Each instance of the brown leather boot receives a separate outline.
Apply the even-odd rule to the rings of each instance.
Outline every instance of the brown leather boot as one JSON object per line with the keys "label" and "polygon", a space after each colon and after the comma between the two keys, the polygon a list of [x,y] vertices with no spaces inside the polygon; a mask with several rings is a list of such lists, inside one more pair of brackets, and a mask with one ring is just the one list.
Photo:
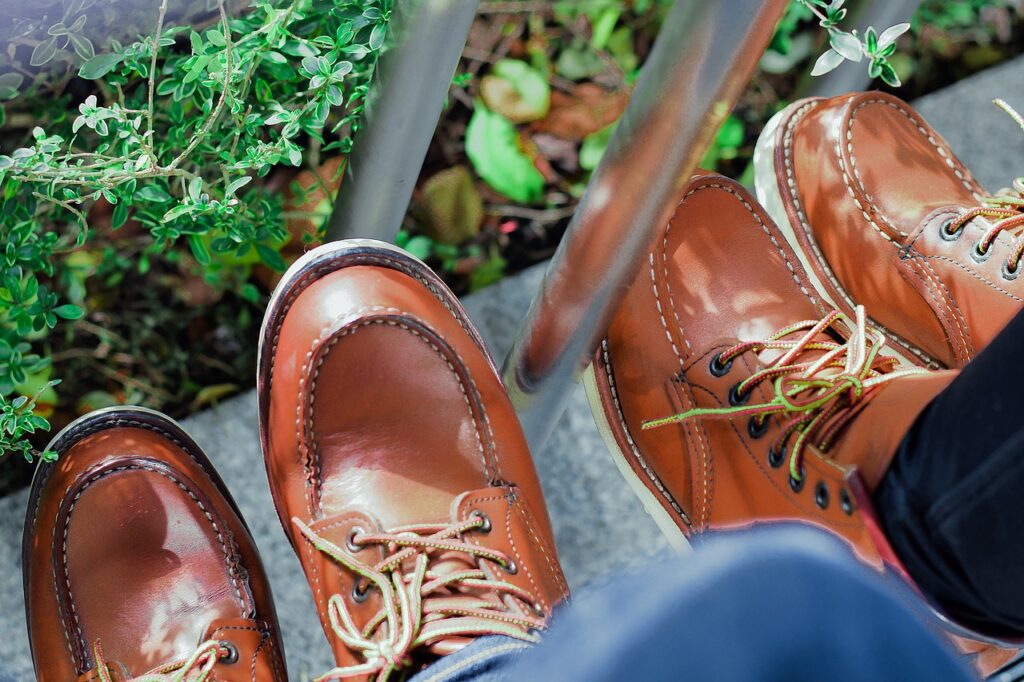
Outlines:
{"label": "brown leather boot", "polygon": [[56,463],[41,465],[33,482],[23,540],[24,582],[29,635],[37,679],[44,681],[90,680],[123,681],[140,675],[146,679],[193,679],[209,670],[210,678],[227,682],[287,680],[283,651],[270,589],[251,535],[218,475],[199,447],[170,418],[143,408],[119,407],[95,411],[66,427],[49,446],[60,454]]}
{"label": "brown leather boot", "polygon": [[862,309],[849,316],[830,308],[817,294],[799,261],[775,225],[740,185],[719,175],[704,175],[692,179],[642,272],[634,280],[584,378],[597,424],[617,464],[665,533],[679,545],[696,533],[781,520],[807,522],[843,537],[866,563],[903,572],[874,517],[868,493],[882,478],[902,437],[920,410],[953,379],[955,371],[927,371],[886,355],[885,337],[867,326]]}
{"label": "brown leather boot", "polygon": [[1020,277],[1024,247],[1021,184],[1005,196],[992,197],[979,186],[943,140],[915,111],[894,96],[874,92],[799,101],[777,115],[761,135],[755,159],[758,195],[799,258],[817,295],[850,316],[856,304],[863,304],[872,315],[872,323],[919,365],[961,367],[988,344],[1020,308],[1024,298],[1024,277]]}
{"label": "brown leather boot", "polygon": [[258,386],[261,433],[269,479],[279,516],[306,572],[325,632],[334,650],[338,668],[329,674],[389,675],[393,671],[413,671],[483,635],[495,633],[531,642],[568,590],[560,568],[540,486],[518,421],[483,343],[455,297],[425,265],[403,251],[379,242],[353,240],[325,245],[303,256],[286,274],[271,301],[263,326]]}

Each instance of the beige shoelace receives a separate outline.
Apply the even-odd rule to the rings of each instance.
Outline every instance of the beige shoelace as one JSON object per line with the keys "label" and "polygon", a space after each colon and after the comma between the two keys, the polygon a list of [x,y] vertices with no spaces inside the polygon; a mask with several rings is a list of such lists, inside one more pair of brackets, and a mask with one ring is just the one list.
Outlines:
{"label": "beige shoelace", "polygon": [[[318,678],[317,682],[369,675],[382,682],[413,664],[413,652],[441,639],[501,635],[530,642],[540,641],[537,633],[546,628],[542,615],[524,615],[522,611],[541,614],[534,595],[512,583],[492,578],[479,565],[485,560],[512,574],[518,570],[512,559],[502,553],[462,540],[467,532],[490,532],[490,521],[481,512],[475,512],[465,521],[457,524],[404,526],[384,533],[356,533],[349,541],[354,547],[379,546],[385,549],[386,558],[372,566],[361,563],[351,554],[318,534],[297,518],[292,520],[314,547],[342,567],[359,576],[352,596],[364,600],[371,589],[379,592],[383,606],[361,629],[355,623],[345,598],[337,594],[330,596],[327,606],[332,633],[350,650],[362,657],[363,663],[333,669]],[[439,572],[431,568],[442,553],[447,564],[455,554],[467,558],[467,569]],[[526,609],[512,609],[512,602],[518,602]]]}
{"label": "beige shoelace", "polygon": [[[125,682],[205,682],[210,678],[214,667],[220,659],[226,658],[233,653],[223,642],[211,640],[201,643],[192,655],[179,661],[160,666],[139,676],[131,678]],[[93,646],[94,662],[101,682],[113,682],[108,665],[103,653],[101,644],[98,640]]]}
{"label": "beige shoelace", "polygon": [[[886,339],[879,331],[867,327],[865,310],[858,305],[854,321],[840,311],[833,311],[821,320],[802,321],[778,331],[765,340],[740,343],[722,352],[712,360],[712,370],[722,377],[730,370],[734,359],[746,352],[759,353],[771,349],[783,351],[778,357],[734,386],[730,394],[730,407],[698,408],[678,414],[645,422],[643,429],[654,428],[695,419],[725,419],[750,418],[752,430],[766,428],[768,418],[777,417],[787,420],[773,448],[780,453],[790,438],[796,436],[790,455],[790,475],[795,482],[803,481],[802,459],[805,448],[812,443],[823,453],[828,451],[844,428],[883,385],[906,375],[929,373],[926,369],[903,366],[897,359],[880,354]],[[754,387],[767,382],[772,384],[773,398],[766,403],[747,405]],[[831,336],[848,339],[842,342],[830,340]]]}
{"label": "beige shoelace", "polygon": [[[988,253],[989,249],[1000,233],[1007,232],[1013,239],[1013,245],[1004,266],[1004,275],[1008,278],[1015,278],[1019,271],[1021,258],[1024,257],[1024,190],[1024,178],[1018,178],[1013,181],[1012,187],[1002,190],[995,195],[984,199],[982,205],[972,208],[955,218],[944,223],[940,228],[945,239],[952,240],[958,239],[967,223],[979,217],[996,219],[975,245],[975,253],[978,258],[984,258]],[[1003,100],[997,99],[992,102],[1009,114],[1019,126],[1024,130],[1024,118],[1013,107]]]}

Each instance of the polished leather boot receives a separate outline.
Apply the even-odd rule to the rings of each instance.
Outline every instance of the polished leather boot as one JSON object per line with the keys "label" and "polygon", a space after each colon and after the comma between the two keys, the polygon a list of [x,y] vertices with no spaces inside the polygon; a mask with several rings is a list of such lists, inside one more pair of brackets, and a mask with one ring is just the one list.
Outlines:
{"label": "polished leather boot", "polygon": [[1024,244],[1023,184],[995,197],[983,190],[938,134],[909,105],[887,94],[873,92],[796,102],[775,117],[760,138],[755,157],[757,194],[798,256],[818,297],[850,316],[858,303],[868,310],[875,326],[912,361],[928,367],[961,367],[989,343],[1021,307],[1024,297],[1024,277],[1020,277]]}
{"label": "polished leather boot", "polygon": [[456,298],[426,266],[400,249],[374,241],[352,240],[324,245],[305,255],[288,270],[270,302],[261,337],[258,386],[261,435],[268,474],[277,510],[309,581],[322,624],[338,664],[327,676],[409,674],[489,633],[532,642],[545,627],[554,606],[568,596],[543,498],[525,439],[489,354]]}
{"label": "polished leather boot", "polygon": [[[955,370],[927,370],[890,355],[885,336],[868,325],[862,308],[849,315],[835,309],[819,296],[788,242],[753,198],[737,182],[709,173],[693,178],[617,312],[584,378],[597,425],[622,472],[670,540],[679,546],[702,532],[780,521],[798,521],[826,529],[846,540],[865,563],[900,573],[904,571],[878,526],[869,495],[885,473],[902,437],[920,411],[955,377]],[[1000,653],[993,666],[1009,657]]]}
{"label": "polished leather boot", "polygon": [[60,458],[39,468],[32,485],[23,543],[25,598],[30,641],[37,678],[44,682],[64,682],[75,679],[118,682],[133,679],[208,679],[226,682],[285,681],[287,676],[271,592],[253,539],[219,476],[198,446],[169,418],[144,408],[118,407],[96,411],[67,426],[50,445]]}

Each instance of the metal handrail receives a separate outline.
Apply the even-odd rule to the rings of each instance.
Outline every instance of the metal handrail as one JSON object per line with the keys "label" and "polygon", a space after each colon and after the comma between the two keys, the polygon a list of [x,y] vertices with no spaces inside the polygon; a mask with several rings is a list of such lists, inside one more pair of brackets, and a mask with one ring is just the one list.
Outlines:
{"label": "metal handrail", "polygon": [[678,200],[678,194],[696,168],[715,133],[750,80],[789,0],[678,0],[671,9],[642,70],[631,100],[548,268],[540,290],[504,364],[503,378],[534,452],[545,441],[562,412],[569,393],[590,360],[615,311]]}
{"label": "metal handrail", "polygon": [[360,130],[348,158],[345,174],[326,231],[328,241],[353,237],[372,238],[392,242],[399,231],[432,137],[445,104],[448,92],[479,4],[479,0],[399,0],[395,4],[384,49],[379,60],[368,96]]}

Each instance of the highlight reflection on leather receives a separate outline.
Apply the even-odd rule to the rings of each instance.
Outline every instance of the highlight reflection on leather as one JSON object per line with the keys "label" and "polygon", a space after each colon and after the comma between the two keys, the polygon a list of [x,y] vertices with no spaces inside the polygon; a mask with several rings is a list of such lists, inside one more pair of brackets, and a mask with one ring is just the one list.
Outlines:
{"label": "highlight reflection on leather", "polygon": [[284,680],[285,672],[270,591],[252,539],[205,456],[172,421],[150,412],[126,408],[85,417],[56,442],[61,459],[41,472],[34,483],[25,537],[27,614],[37,676],[42,680],[64,680],[95,675],[92,647],[99,641],[107,661],[133,676],[187,657],[215,631],[219,639],[232,642],[243,664],[217,663],[217,680],[262,680]]}
{"label": "highlight reflection on leather", "polygon": [[982,203],[988,196],[943,140],[908,104],[883,93],[858,93],[826,100],[807,100],[790,105],[774,137],[774,178],[759,177],[757,182],[771,185],[781,195],[784,215],[775,216],[792,226],[794,245],[804,256],[821,284],[821,293],[849,314],[855,304],[862,304],[912,362],[960,368],[993,339],[1024,303],[1024,279],[1008,273],[1003,266],[1010,259],[1019,235],[1000,232],[982,259],[973,254],[980,239],[990,230],[997,219],[973,218],[951,239],[941,233],[944,225]]}
{"label": "highlight reflection on leather", "polygon": [[[384,546],[352,546],[351,537],[411,525],[460,525],[473,513],[485,510],[495,528],[490,532],[468,532],[461,539],[491,548],[513,559],[518,571],[507,575],[493,562],[455,554],[444,558],[428,552],[432,575],[477,569],[529,592],[546,614],[567,595],[540,486],[519,424],[492,361],[457,299],[426,266],[398,249],[368,240],[328,244],[306,255],[285,276],[271,302],[262,334],[259,386],[261,433],[269,479],[278,513],[309,579],[319,614],[339,667],[363,663],[360,652],[350,650],[332,629],[327,610],[331,595],[341,596],[360,629],[382,608],[382,592],[371,588],[363,599],[354,597],[359,576],[313,545],[312,537],[335,544],[369,567],[385,558]],[[414,654],[412,666],[465,646],[466,637],[442,637]],[[523,616],[531,610],[514,599],[506,607]],[[494,594],[481,585],[482,599],[493,601]],[[314,533],[303,536],[294,517]],[[458,600],[472,596],[461,592],[446,598]]]}

